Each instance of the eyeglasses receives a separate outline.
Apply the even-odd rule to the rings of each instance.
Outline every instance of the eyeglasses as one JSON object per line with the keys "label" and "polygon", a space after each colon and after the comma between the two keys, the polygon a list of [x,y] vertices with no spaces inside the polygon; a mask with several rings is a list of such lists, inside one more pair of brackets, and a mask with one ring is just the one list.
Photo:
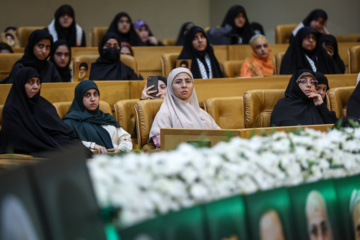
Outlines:
{"label": "eyeglasses", "polygon": [[319,82],[318,81],[313,79],[309,81],[306,79],[299,79],[296,81],[298,84],[307,85],[305,84],[315,85]]}

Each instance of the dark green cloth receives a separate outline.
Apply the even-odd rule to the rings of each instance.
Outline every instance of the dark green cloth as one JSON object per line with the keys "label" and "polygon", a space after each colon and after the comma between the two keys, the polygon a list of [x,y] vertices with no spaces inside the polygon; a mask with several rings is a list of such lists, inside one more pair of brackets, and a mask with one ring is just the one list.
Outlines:
{"label": "dark green cloth", "polygon": [[71,106],[67,114],[63,119],[65,123],[73,129],[81,140],[84,141],[94,142],[99,145],[106,147],[108,149],[113,148],[113,145],[110,136],[106,130],[101,125],[112,125],[119,129],[120,126],[112,115],[105,113],[98,108],[94,111],[90,111],[86,109],[83,103],[83,97],[86,91],[90,89],[95,89],[100,93],[97,86],[93,81],[89,80],[84,80],[77,85],[75,89],[75,96]]}

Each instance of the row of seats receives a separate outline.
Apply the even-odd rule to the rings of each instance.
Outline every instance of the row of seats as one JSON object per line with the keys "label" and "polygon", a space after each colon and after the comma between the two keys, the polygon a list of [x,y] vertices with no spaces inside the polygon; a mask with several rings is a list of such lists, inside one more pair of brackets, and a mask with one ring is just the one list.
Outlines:
{"label": "row of seats", "polygon": [[[151,75],[158,75],[167,76],[173,68],[182,48],[178,47],[134,47],[135,57],[125,55],[121,55],[121,60],[128,66],[134,69],[137,74],[141,74],[145,78]],[[234,77],[239,76],[241,65],[244,59],[251,56],[251,50],[249,46],[245,45],[237,45],[235,46],[214,46],[215,53],[224,71],[225,77]],[[360,43],[347,43],[339,44],[339,53],[343,60],[346,67],[346,73],[356,73],[360,72]],[[75,82],[79,81],[78,79],[79,65],[83,62],[87,62],[90,72],[91,63],[95,62],[98,57],[98,49],[94,47],[85,48],[72,48],[73,63],[72,67],[74,71],[73,77]],[[16,53],[12,54],[0,54],[0,80],[10,74],[13,64],[22,57],[22,53]],[[279,74],[282,59],[289,44],[275,44],[270,46],[272,50],[271,55],[275,64],[275,74]]]}
{"label": "row of seats", "polygon": [[[243,96],[212,98],[206,100],[204,104],[204,108],[213,118],[218,125],[223,129],[236,129],[264,127],[270,127],[270,120],[273,109],[279,99],[284,97],[285,89],[267,89],[265,90],[252,90],[245,92]],[[109,103],[100,100],[100,109],[105,112],[112,114],[121,126],[132,135],[133,142],[135,147],[148,151],[154,149],[154,145],[147,143],[151,127],[154,119],[163,101],[162,99],[150,100],[127,99],[119,101],[114,104],[114,115]],[[346,108],[348,100],[355,88],[356,87],[343,87],[330,89],[327,97],[328,109],[335,111],[338,118],[346,117]],[[71,101],[67,102],[59,102],[53,103],[62,119],[70,109]],[[1,117],[3,105],[0,105],[0,127],[1,125]],[[137,136],[134,135],[135,123],[137,128]]]}
{"label": "row of seats", "polygon": [[[291,34],[294,29],[298,24],[283,24],[275,26],[275,43],[288,43],[289,38]],[[34,30],[41,29],[45,28],[47,26],[22,26],[18,27],[16,32],[19,43],[21,47],[25,47],[28,41],[30,35]],[[93,27],[90,34],[91,36],[91,46],[97,47],[109,27]],[[338,42],[356,42],[360,38],[360,34],[341,34],[336,36]],[[166,38],[161,41],[166,45],[173,46],[176,42],[176,38]]]}
{"label": "row of seats", "polygon": [[[275,28],[275,43],[288,43],[293,30],[299,25],[297,24],[283,24],[281,25],[277,25]],[[355,42],[359,40],[360,38],[360,33],[358,34],[347,34],[335,35],[336,38],[338,42]]]}

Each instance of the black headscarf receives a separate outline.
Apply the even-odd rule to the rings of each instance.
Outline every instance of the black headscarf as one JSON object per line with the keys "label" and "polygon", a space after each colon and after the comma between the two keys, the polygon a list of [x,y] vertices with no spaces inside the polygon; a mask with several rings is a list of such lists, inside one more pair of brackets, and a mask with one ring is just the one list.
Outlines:
{"label": "black headscarf", "polygon": [[182,25],[177,38],[176,46],[182,46],[184,43],[185,36],[187,31],[194,26],[195,26],[194,23],[190,22],[187,22]]}
{"label": "black headscarf", "polygon": [[[111,23],[108,29],[107,33],[111,32],[116,34],[119,41],[119,44],[121,44],[121,42],[126,42],[133,46],[145,46],[145,43],[143,43],[138,35],[135,30],[131,19],[129,15],[128,14],[124,12],[121,12],[117,14]],[[118,31],[118,23],[121,18],[125,16],[126,17],[127,17],[130,23],[130,29],[128,33],[126,34],[124,34]]]}
{"label": "black headscarf", "polygon": [[[228,11],[225,17],[221,26],[221,27],[225,27],[225,25],[230,25],[232,28],[231,32],[232,38],[231,42],[233,43],[231,44],[248,44],[250,39],[254,34],[253,30],[251,28],[249,20],[246,13],[245,8],[239,5],[233,5]],[[246,21],[244,26],[241,28],[239,28],[235,25],[234,20],[239,13],[243,13],[245,17]],[[241,43],[239,43],[239,38],[243,39]]]}
{"label": "black headscarf", "polygon": [[[198,58],[202,62],[205,68],[209,77],[209,71],[208,66],[205,61],[206,54],[209,56],[211,64],[211,70],[214,78],[222,78],[223,76],[220,66],[213,51],[213,49],[210,43],[206,34],[202,28],[197,26],[194,26],[189,30],[185,36],[185,39],[182,51],[180,54],[178,59],[192,59],[191,68],[192,73],[194,78],[202,78],[202,77],[197,60]],[[207,45],[205,50],[201,52],[196,50],[193,46],[192,42],[197,32],[202,32],[207,41]]]}
{"label": "black headscarf", "polygon": [[10,75],[8,83],[13,83],[15,79],[17,73],[21,68],[26,67],[31,67],[36,69],[42,78],[42,82],[61,82],[61,78],[53,63],[48,61],[46,57],[44,60],[39,60],[34,54],[34,46],[40,41],[44,39],[49,39],[52,48],[53,43],[53,39],[51,35],[45,30],[35,30],[30,35],[28,43],[25,48],[23,57],[15,63]]}
{"label": "black headscarf", "polygon": [[39,153],[63,148],[80,141],[72,130],[60,119],[54,106],[45,99],[40,96],[40,91],[32,98],[28,98],[25,88],[27,81],[34,77],[41,77],[34,68],[24,67],[18,71],[15,79],[4,106],[3,111],[2,127],[0,137],[0,153],[4,153],[11,151],[18,153],[36,155]]}
{"label": "black headscarf", "polygon": [[10,53],[13,53],[13,51],[10,45],[7,44],[3,42],[0,42],[0,51],[4,49],[9,50]]}
{"label": "black headscarf", "polygon": [[75,89],[75,96],[71,106],[67,114],[63,119],[65,123],[73,129],[81,140],[84,141],[94,142],[99,145],[103,146],[110,150],[113,146],[109,133],[101,125],[112,125],[118,128],[120,127],[115,118],[108,113],[105,113],[98,108],[94,111],[90,111],[86,109],[83,103],[83,99],[85,92],[91,89],[96,89],[100,93],[97,86],[93,81],[89,80],[84,80],[77,85]]}
{"label": "black headscarf", "polygon": [[[324,122],[323,118],[319,109],[315,105],[312,99],[307,97],[301,89],[296,81],[303,76],[307,76],[312,75],[315,79],[314,74],[311,70],[304,69],[300,69],[295,72],[292,76],[285,92],[285,98],[280,99],[275,106],[272,113],[270,122],[271,126],[287,126],[306,125],[323,124],[328,122]],[[326,107],[323,102],[322,107]]]}
{"label": "black headscarf", "polygon": [[[325,122],[329,123],[333,123],[337,121],[336,113],[333,111],[329,111],[327,107],[325,108],[321,108],[321,113]],[[327,91],[330,89],[327,78],[323,73],[319,72],[315,72],[314,75],[317,81],[318,81],[317,85],[321,84],[325,84],[327,87]],[[323,98],[324,104],[326,107],[327,105],[327,100],[326,95],[324,99]]]}
{"label": "black headscarf", "polygon": [[[71,71],[69,67],[71,60],[71,48],[69,44],[64,40],[59,40],[55,42],[52,48],[50,55],[50,60],[56,67],[64,83],[65,82],[71,82]],[[59,67],[56,63],[54,57],[56,51],[59,46],[65,46],[68,48],[69,52],[69,61],[65,67]]]}
{"label": "black headscarf", "polygon": [[357,85],[354,91],[350,97],[347,104],[347,109],[346,116],[351,117],[353,117],[359,119],[360,117],[360,84],[357,84]]}
{"label": "black headscarf", "polygon": [[322,46],[323,44],[324,43],[333,47],[334,49],[334,54],[332,57],[341,73],[345,73],[345,66],[343,60],[340,58],[338,50],[338,46],[336,38],[332,35],[328,34],[330,35],[323,34],[320,38],[319,41],[319,45]]}
{"label": "black headscarf", "polygon": [[302,22],[304,25],[305,26],[310,26],[310,24],[312,20],[316,20],[317,18],[322,17],[324,20],[325,22],[328,18],[328,16],[327,14],[324,10],[320,9],[316,9],[311,12],[310,13]]}
{"label": "black headscarf", "polygon": [[[301,69],[312,69],[310,64],[305,55],[306,55],[313,60],[318,72],[321,72],[325,74],[339,74],[340,72],[331,56],[319,45],[319,40],[316,34],[316,30],[310,27],[304,27],[297,33],[294,39],[292,44],[290,44],[283,58],[281,63],[280,74],[293,74],[296,70]],[[311,52],[306,50],[302,47],[302,42],[305,37],[310,33],[314,33],[316,37],[316,47]]]}
{"label": "black headscarf", "polygon": [[[58,38],[58,40],[64,40],[68,42],[72,47],[82,46],[86,46],[85,34],[81,28],[77,29],[76,27],[75,14],[73,9],[70,5],[66,4],[64,4],[57,9],[55,13],[55,28]],[[62,27],[59,21],[59,19],[63,14],[67,14],[73,18],[73,21],[70,27],[66,28]],[[81,40],[81,45],[77,44],[77,34],[80,34],[82,39]],[[77,33],[77,30],[81,32]]]}
{"label": "black headscarf", "polygon": [[89,79],[92,80],[138,80],[139,78],[135,73],[133,69],[130,68],[124,64],[120,60],[120,49],[109,48],[106,50],[102,48],[111,37],[119,42],[116,34],[111,32],[107,32],[102,39],[99,45],[98,49],[100,56],[95,63],[92,63],[91,68]]}

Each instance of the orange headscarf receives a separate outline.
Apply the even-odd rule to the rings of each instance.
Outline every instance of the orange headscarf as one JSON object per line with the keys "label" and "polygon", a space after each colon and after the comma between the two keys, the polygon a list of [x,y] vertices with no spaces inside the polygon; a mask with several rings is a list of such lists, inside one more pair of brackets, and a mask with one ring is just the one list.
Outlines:
{"label": "orange headscarf", "polygon": [[265,58],[261,58],[257,56],[254,50],[255,46],[255,41],[260,38],[264,40],[268,43],[267,39],[262,35],[256,35],[251,39],[250,40],[250,44],[252,48],[252,58],[246,58],[243,64],[242,65],[240,72],[240,76],[243,77],[253,77],[258,76],[273,75],[274,73],[274,65],[272,61],[270,60],[270,56],[271,50],[269,45],[269,53],[267,57]]}

